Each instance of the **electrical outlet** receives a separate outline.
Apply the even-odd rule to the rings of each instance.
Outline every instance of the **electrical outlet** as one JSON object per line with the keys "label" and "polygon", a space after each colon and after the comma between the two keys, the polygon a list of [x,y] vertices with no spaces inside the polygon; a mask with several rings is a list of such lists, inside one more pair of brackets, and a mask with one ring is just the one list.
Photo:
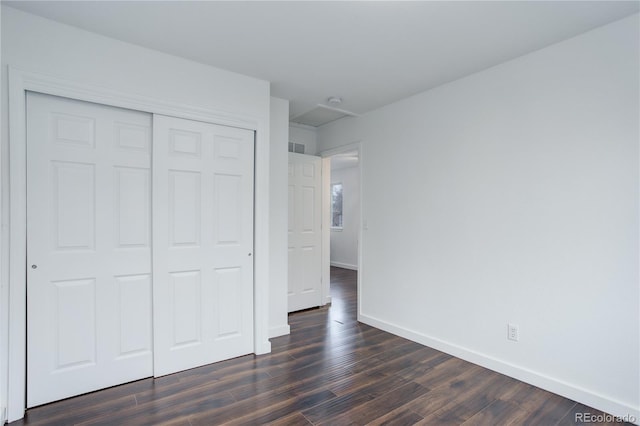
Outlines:
{"label": "electrical outlet", "polygon": [[519,341],[519,329],[518,325],[512,324],[508,324],[508,331],[507,336],[508,340],[515,341]]}

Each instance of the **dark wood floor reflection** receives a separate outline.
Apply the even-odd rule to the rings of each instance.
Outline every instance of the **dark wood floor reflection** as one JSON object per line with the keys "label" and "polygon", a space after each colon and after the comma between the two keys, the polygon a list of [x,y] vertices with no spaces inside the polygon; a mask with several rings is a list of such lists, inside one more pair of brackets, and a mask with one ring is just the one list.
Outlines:
{"label": "dark wood floor reflection", "polygon": [[12,424],[20,425],[159,425],[218,425],[223,424],[272,425],[460,425],[561,425],[580,424],[575,420],[578,413],[602,414],[596,410],[440,352],[360,323],[356,322],[356,272],[332,267],[332,306],[290,314],[291,335],[272,339],[272,354],[260,356],[245,356],[157,379],[147,379],[66,400],[29,410],[24,420]]}

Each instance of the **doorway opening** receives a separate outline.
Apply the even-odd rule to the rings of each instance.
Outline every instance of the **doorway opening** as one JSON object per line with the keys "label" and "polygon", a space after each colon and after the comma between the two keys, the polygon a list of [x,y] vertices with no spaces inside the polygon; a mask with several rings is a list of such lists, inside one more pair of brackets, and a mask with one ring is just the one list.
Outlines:
{"label": "doorway opening", "polygon": [[353,299],[356,304],[354,311],[359,314],[358,304],[360,289],[360,245],[362,224],[361,219],[361,165],[360,144],[357,143],[322,153],[323,159],[323,169],[325,173],[323,181],[324,204],[323,217],[323,242],[324,246],[323,281],[331,283],[329,293],[333,295],[333,283],[347,276],[352,278],[346,281],[352,282],[357,296]]}
{"label": "doorway opening", "polygon": [[357,149],[346,152],[337,154],[330,157],[331,168],[330,173],[330,200],[331,204],[330,215],[330,266],[358,271],[358,254],[360,219],[360,186],[359,157]]}

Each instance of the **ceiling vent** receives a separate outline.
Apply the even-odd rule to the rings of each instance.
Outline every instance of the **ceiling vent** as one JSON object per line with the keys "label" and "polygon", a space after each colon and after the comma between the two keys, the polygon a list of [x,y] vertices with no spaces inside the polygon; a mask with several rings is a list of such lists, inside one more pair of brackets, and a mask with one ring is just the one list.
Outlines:
{"label": "ceiling vent", "polygon": [[314,127],[318,127],[344,117],[358,117],[359,115],[348,111],[328,106],[319,103],[315,108],[292,118],[291,122]]}
{"label": "ceiling vent", "polygon": [[303,154],[305,153],[305,145],[303,144],[291,142],[288,143],[289,147],[288,151],[291,152]]}

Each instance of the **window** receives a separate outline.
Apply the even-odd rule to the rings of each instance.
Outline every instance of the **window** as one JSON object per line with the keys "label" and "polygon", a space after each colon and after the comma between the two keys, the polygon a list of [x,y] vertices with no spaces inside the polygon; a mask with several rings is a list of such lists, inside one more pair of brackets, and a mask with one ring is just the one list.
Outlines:
{"label": "window", "polygon": [[342,183],[336,183],[332,184],[331,199],[331,227],[334,228],[342,229],[343,225],[343,188]]}

